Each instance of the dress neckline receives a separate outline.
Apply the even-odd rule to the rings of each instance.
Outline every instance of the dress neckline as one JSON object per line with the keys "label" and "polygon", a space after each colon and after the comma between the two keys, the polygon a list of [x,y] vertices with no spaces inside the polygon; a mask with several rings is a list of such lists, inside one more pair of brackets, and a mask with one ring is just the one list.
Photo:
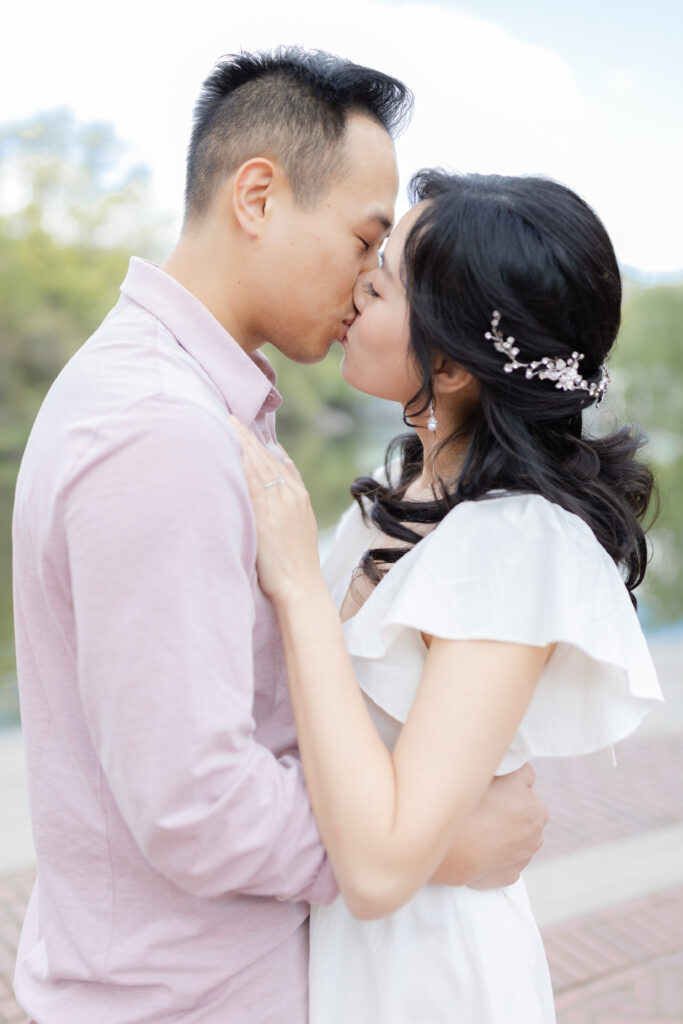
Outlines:
{"label": "dress neckline", "polygon": [[[424,541],[436,532],[440,523],[437,523],[435,527],[431,530],[396,562],[391,567],[383,576],[352,615],[344,619],[340,619],[343,629],[355,621],[389,578],[396,578],[396,569],[411,559]],[[345,575],[345,583],[342,596],[337,611],[340,612],[348,594],[355,571],[359,568],[360,560],[369,547],[365,546],[362,550],[351,568]]]}

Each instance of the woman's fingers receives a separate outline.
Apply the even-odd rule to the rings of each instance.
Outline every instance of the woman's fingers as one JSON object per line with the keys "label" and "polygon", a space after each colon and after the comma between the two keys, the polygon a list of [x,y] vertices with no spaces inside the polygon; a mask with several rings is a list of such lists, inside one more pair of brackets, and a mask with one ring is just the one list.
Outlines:
{"label": "woman's fingers", "polygon": [[265,460],[261,458],[261,452],[257,449],[262,448],[250,432],[238,421],[231,417],[231,424],[236,434],[242,449],[242,463],[248,490],[258,524],[266,523],[271,503],[268,498],[269,490],[266,483],[279,475],[279,471],[270,468]]}
{"label": "woman's fingers", "polygon": [[270,480],[274,480],[281,476],[292,482],[302,482],[301,476],[296,466],[282,445],[277,444],[283,456],[282,460],[266,449],[248,429],[233,415],[229,415],[228,420],[234,429],[240,441],[244,454],[248,456],[254,472],[259,478],[262,484],[267,484]]}
{"label": "woman's fingers", "polygon": [[229,422],[241,446],[244,471],[254,511],[258,539],[257,568],[262,589],[272,597],[290,592],[293,587],[298,588],[320,571],[318,558],[317,527],[307,491],[291,459],[283,461],[269,450],[242,424],[231,415]]}
{"label": "woman's fingers", "polygon": [[229,416],[228,420],[235,431],[242,447],[243,454],[251,474],[262,486],[266,486],[269,482],[283,475],[283,464],[278,458],[268,451],[242,423],[233,416]]}
{"label": "woman's fingers", "polygon": [[287,470],[291,473],[293,478],[297,481],[303,483],[303,481],[299,471],[294,462],[289,456],[284,447],[278,442],[278,447],[283,456],[283,464]]}
{"label": "woman's fingers", "polygon": [[303,485],[303,480],[295,464],[281,444],[277,444],[283,456],[281,460],[261,444],[254,435],[235,417],[230,415],[228,419],[239,439],[244,453],[249,459],[255,473],[263,486],[281,477],[293,484],[299,483]]}

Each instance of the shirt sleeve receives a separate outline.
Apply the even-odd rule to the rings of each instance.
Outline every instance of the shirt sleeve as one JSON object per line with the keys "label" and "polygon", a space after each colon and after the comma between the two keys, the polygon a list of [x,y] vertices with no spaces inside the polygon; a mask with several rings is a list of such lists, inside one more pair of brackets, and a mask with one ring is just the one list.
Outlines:
{"label": "shirt sleeve", "polygon": [[330,902],[337,891],[311,812],[300,763],[293,756],[278,759],[255,739],[252,633],[255,619],[254,590],[256,535],[237,442],[227,426],[198,406],[159,396],[103,424],[78,461],[63,499],[76,630],[79,686],[95,752],[122,816],[148,862],[178,886],[197,896],[214,897],[233,891],[262,896]]}
{"label": "shirt sleeve", "polygon": [[[401,649],[407,658],[421,634],[460,640],[490,640],[537,646],[556,644],[510,750],[525,757],[581,754],[602,749],[626,737],[662,698],[654,667],[636,614],[617,568],[583,520],[537,495],[510,495],[457,505],[436,528],[393,568],[379,586],[385,588],[384,600],[370,601],[347,627],[346,638],[349,650],[355,657],[378,661]],[[398,687],[382,689],[378,673],[370,696],[393,716],[403,721],[409,708]]]}

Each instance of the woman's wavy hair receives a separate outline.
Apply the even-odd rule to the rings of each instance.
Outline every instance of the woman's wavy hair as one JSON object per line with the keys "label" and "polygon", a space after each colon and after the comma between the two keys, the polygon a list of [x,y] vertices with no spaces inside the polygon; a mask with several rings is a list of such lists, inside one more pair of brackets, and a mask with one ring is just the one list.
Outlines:
{"label": "woman's wavy hair", "polygon": [[[514,337],[524,363],[546,357],[567,359],[577,350],[585,355],[579,370],[588,383],[598,383],[620,326],[621,279],[608,233],[592,209],[567,187],[546,178],[446,174],[436,169],[417,173],[410,185],[412,202],[429,200],[406,239],[402,271],[408,298],[411,351],[422,385],[405,409],[405,419],[425,412],[432,398],[432,369],[436,357],[446,355],[479,381],[479,404],[460,433],[467,438],[464,462],[455,485],[441,481],[432,501],[405,501],[406,490],[423,469],[423,447],[415,432],[393,439],[386,454],[387,486],[367,476],[357,479],[350,490],[364,513],[383,534],[404,542],[405,546],[370,549],[364,557],[362,569],[375,581],[423,536],[413,525],[438,523],[457,503],[485,499],[501,491],[539,494],[582,518],[621,570],[630,595],[644,577],[648,553],[642,523],[654,492],[652,470],[636,456],[646,439],[628,425],[607,436],[591,437],[583,429],[583,411],[595,401],[586,390],[561,391],[549,380],[527,379],[523,370],[504,373],[505,358],[486,337],[495,309],[501,312],[501,331]],[[458,432],[443,440],[440,449],[458,438]],[[389,466],[400,452],[400,470]]]}

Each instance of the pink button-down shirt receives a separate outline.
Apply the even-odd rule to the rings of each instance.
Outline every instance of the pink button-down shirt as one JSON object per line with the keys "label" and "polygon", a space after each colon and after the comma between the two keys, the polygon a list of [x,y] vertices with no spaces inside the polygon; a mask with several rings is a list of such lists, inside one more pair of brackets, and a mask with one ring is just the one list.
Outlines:
{"label": "pink button-down shirt", "polygon": [[246,355],[201,303],[159,268],[134,258],[115,308],[57,378],[38,415],[19,474],[13,531],[17,658],[38,876],[21,937],[15,982],[18,1001],[37,1024],[304,1024],[307,1016],[307,901],[329,902],[337,892],[311,813],[299,762],[276,617],[255,579],[255,530],[237,443],[225,420],[228,409],[270,444],[279,397],[266,358]]}

